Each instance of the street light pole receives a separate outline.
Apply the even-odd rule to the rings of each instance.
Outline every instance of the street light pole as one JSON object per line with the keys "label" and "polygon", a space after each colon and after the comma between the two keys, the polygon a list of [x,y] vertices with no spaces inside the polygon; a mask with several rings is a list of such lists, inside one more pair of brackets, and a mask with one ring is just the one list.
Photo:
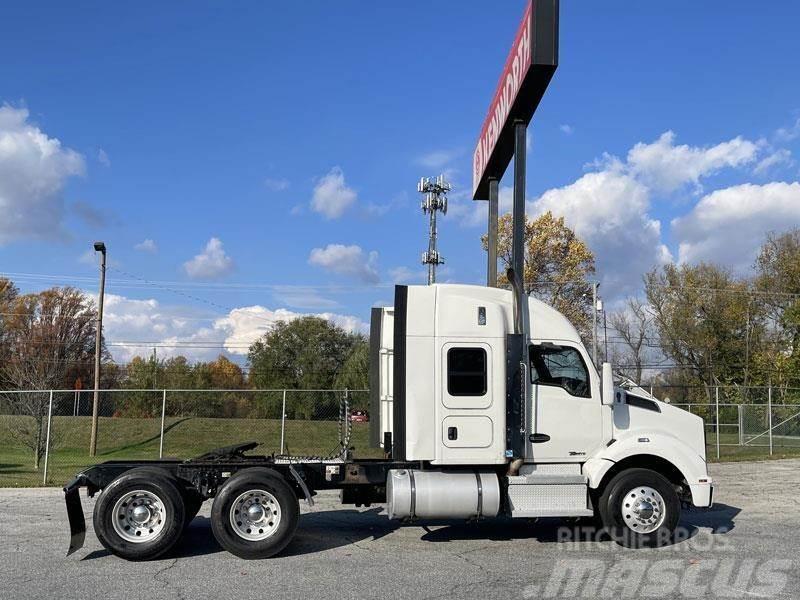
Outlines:
{"label": "street light pole", "polygon": [[94,371],[94,384],[93,405],[90,444],[90,456],[95,456],[96,452],[99,405],[99,391],[101,360],[102,330],[102,323],[105,281],[106,267],[106,248],[103,242],[95,242],[94,247],[95,251],[101,253],[100,274],[100,281],[98,305],[98,314],[96,326],[95,360]]}

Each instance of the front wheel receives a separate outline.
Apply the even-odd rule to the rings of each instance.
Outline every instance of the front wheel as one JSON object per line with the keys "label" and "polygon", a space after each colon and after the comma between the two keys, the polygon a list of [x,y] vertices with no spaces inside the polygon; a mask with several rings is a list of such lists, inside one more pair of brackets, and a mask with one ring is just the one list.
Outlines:
{"label": "front wheel", "polygon": [[279,474],[272,470],[255,468],[241,471],[229,479],[221,488],[214,500],[211,512],[212,532],[221,546],[238,557],[248,559],[269,558],[284,549],[295,533],[299,517],[299,503],[295,492]]}
{"label": "front wheel", "polygon": [[664,546],[671,543],[680,518],[680,503],[678,495],[672,483],[660,474],[651,470],[638,468],[623,471],[615,476],[607,485],[600,497],[599,506],[600,515],[604,526],[609,535],[622,545],[635,548]]}

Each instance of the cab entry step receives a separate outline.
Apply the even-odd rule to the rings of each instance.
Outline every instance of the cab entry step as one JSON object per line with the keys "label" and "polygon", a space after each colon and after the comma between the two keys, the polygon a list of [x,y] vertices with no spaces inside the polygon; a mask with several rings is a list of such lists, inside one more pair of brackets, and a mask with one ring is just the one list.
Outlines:
{"label": "cab entry step", "polygon": [[509,505],[512,517],[547,517],[570,516],[593,516],[593,511],[589,505],[588,492],[588,479],[585,475],[573,474],[541,473],[531,473],[531,474],[507,477]]}

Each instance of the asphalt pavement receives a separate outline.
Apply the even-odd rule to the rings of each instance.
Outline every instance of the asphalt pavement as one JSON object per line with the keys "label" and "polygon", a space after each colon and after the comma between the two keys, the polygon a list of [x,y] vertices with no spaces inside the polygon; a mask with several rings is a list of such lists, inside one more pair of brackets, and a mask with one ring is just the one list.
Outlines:
{"label": "asphalt pavement", "polygon": [[404,525],[387,520],[383,506],[356,509],[339,505],[337,493],[320,493],[313,508],[301,503],[303,513],[296,537],[281,555],[268,560],[246,561],[226,553],[214,542],[208,518],[210,502],[205,505],[178,546],[162,560],[136,563],[124,561],[105,552],[91,530],[92,499],[82,498],[88,526],[86,546],[71,557],[64,556],[68,543],[68,525],[61,491],[56,489],[0,489],[0,599],[153,599],[356,598],[360,599],[445,598],[614,598],[767,597],[794,598],[800,596],[800,502],[800,460],[715,464],[709,468],[716,481],[715,506],[709,510],[684,510],[681,522],[681,541],[663,549],[627,550],[584,527],[556,519],[535,521],[495,520],[469,524],[459,522]]}

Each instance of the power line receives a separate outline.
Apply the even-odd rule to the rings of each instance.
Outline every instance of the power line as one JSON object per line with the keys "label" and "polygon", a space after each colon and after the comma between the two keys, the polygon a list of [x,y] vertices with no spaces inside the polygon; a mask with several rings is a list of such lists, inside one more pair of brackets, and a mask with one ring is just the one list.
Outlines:
{"label": "power line", "polygon": [[[389,288],[394,287],[391,283],[363,284],[326,284],[322,285],[294,284],[229,283],[211,282],[192,282],[149,280],[128,273],[116,267],[107,267],[135,280],[131,281],[116,279],[106,280],[109,286],[138,288],[150,286],[178,293],[178,290],[203,289],[207,291],[254,291],[265,290],[281,292],[306,292],[323,291],[329,293],[350,293],[354,290],[368,291],[378,288]],[[652,285],[663,289],[703,291],[766,296],[800,297],[800,293],[760,290],[750,288],[740,289],[733,287],[722,287],[675,285],[657,283]],[[95,279],[87,276],[10,272],[0,272],[0,276],[21,280],[68,281],[90,284],[96,284]],[[583,279],[571,279],[567,280],[540,280],[525,283],[526,286],[540,286],[574,284],[589,284]]]}
{"label": "power line", "polygon": [[[173,290],[177,289],[184,290],[201,289],[209,291],[263,291],[288,292],[306,292],[321,291],[329,293],[349,293],[355,290],[362,290],[366,291],[378,288],[389,288],[394,286],[388,283],[366,284],[283,284],[220,282],[197,282],[150,280],[129,274],[117,267],[107,267],[114,270],[123,275],[131,277],[135,281],[129,281],[125,279],[108,279],[106,283],[117,287],[140,288],[150,286],[167,286]],[[0,277],[6,277],[17,280],[48,281],[59,282],[63,281],[70,282],[92,284],[96,283],[95,278],[79,275],[66,275],[10,272],[0,272]]]}

